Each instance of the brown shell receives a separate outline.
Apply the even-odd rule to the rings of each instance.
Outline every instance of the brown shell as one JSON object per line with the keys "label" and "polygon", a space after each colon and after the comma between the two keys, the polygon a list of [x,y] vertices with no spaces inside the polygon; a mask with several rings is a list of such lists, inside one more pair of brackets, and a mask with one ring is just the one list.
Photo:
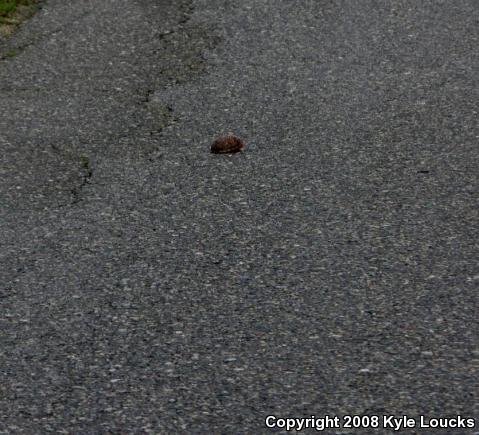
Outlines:
{"label": "brown shell", "polygon": [[227,135],[229,136],[224,136],[217,138],[211,146],[211,153],[234,153],[242,151],[246,147],[243,141],[237,137],[232,135]]}

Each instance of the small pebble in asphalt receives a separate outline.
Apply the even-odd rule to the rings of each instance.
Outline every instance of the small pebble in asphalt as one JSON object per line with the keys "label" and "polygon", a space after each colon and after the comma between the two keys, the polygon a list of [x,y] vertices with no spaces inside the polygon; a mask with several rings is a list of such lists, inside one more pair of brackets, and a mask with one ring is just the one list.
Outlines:
{"label": "small pebble in asphalt", "polygon": [[246,145],[242,140],[237,137],[233,135],[228,135],[226,136],[222,136],[216,139],[211,146],[211,152],[217,154],[234,153],[239,152],[245,149]]}

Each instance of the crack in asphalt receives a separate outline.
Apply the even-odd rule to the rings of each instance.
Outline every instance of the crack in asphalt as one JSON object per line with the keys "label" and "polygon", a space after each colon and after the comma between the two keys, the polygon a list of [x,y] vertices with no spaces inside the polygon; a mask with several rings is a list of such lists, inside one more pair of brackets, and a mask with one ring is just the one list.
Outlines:
{"label": "crack in asphalt", "polygon": [[70,205],[74,205],[78,204],[81,200],[81,193],[84,188],[90,183],[93,176],[93,171],[90,160],[87,156],[80,156],[81,163],[82,169],[83,174],[81,183],[76,187],[70,190],[72,195],[73,195],[73,199]]}

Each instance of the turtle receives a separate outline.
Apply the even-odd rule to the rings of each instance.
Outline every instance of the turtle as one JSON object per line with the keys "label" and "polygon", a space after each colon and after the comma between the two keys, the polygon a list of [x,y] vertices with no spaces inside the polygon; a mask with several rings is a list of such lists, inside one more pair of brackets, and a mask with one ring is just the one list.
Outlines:
{"label": "turtle", "polygon": [[234,153],[240,152],[246,149],[246,144],[241,139],[236,136],[232,135],[224,135],[226,136],[221,136],[216,139],[211,146],[211,153],[219,154]]}

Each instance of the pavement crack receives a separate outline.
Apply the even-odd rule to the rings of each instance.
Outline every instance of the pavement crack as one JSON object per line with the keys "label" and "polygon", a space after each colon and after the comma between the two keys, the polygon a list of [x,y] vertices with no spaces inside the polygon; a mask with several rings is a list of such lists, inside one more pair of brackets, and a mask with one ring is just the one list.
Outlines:
{"label": "pavement crack", "polygon": [[145,91],[145,95],[140,99],[140,104],[146,104],[150,102],[151,100],[152,95],[154,94],[154,90],[150,89],[148,89]]}
{"label": "pavement crack", "polygon": [[82,179],[81,183],[77,186],[71,189],[71,194],[73,195],[73,199],[70,205],[74,205],[79,203],[81,199],[81,193],[84,187],[89,184],[93,175],[93,171],[90,160],[87,156],[80,156],[82,175]]}

